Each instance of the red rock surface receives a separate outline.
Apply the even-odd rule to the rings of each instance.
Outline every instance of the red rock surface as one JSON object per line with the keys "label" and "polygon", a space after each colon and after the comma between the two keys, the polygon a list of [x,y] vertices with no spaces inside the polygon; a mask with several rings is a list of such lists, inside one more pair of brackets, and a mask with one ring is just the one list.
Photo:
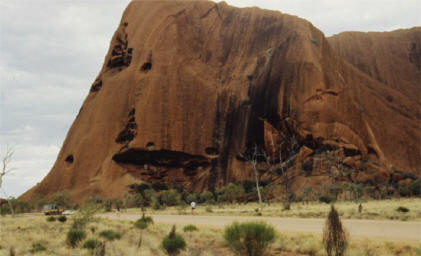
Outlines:
{"label": "red rock surface", "polygon": [[[296,139],[295,153],[305,146],[299,158],[309,158],[313,151],[335,150],[344,157],[355,157],[346,164],[358,163],[357,157],[377,162],[386,169],[395,166],[404,171],[420,172],[420,102],[416,95],[420,86],[419,57],[419,29],[384,33],[385,38],[393,38],[393,43],[385,44],[382,51],[369,51],[363,39],[348,40],[348,34],[326,39],[321,31],[305,20],[282,13],[254,8],[241,9],[206,1],[132,1],[124,13],[120,26],[112,39],[105,62],[67,136],[53,168],[41,183],[24,194],[21,198],[29,200],[39,193],[47,196],[58,191],[69,190],[76,202],[83,202],[88,196],[121,197],[131,184],[164,182],[198,191],[235,181],[254,177],[251,168],[237,156],[255,145],[268,149],[270,134],[277,136],[276,145],[292,136]],[[272,150],[285,159],[292,156],[289,143]],[[388,63],[377,67],[379,75],[373,75],[373,59]],[[365,51],[355,56],[365,68],[353,65],[353,50]],[[382,56],[389,52],[397,52],[396,62],[388,59],[396,56]],[[398,73],[410,67],[408,78]],[[358,179],[370,176],[362,171]],[[400,40],[405,41],[405,52],[402,47]],[[383,41],[373,36],[372,42]]]}

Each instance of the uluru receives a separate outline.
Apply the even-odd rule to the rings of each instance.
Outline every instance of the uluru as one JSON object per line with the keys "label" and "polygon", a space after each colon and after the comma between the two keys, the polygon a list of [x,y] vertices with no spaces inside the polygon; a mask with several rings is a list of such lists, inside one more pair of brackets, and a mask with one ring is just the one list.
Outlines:
{"label": "uluru", "polygon": [[[293,176],[291,186],[293,191],[298,191],[306,185],[321,189],[326,185],[344,181],[376,185],[409,182],[421,175],[421,27],[385,32],[345,32],[328,38],[308,21],[288,14],[256,8],[235,8],[223,2],[199,1],[132,1],[125,10],[119,26],[112,39],[101,70],[94,79],[88,94],[65,139],[54,165],[48,175],[38,184],[20,197],[30,201],[40,194],[47,196],[67,189],[75,202],[83,202],[87,197],[120,198],[134,186],[159,184],[171,187],[180,187],[188,191],[213,190],[230,182],[255,180],[249,157],[257,147],[265,156],[256,158],[259,166],[269,165],[275,169],[283,168]],[[263,167],[259,169],[261,179],[280,184],[280,177]]]}

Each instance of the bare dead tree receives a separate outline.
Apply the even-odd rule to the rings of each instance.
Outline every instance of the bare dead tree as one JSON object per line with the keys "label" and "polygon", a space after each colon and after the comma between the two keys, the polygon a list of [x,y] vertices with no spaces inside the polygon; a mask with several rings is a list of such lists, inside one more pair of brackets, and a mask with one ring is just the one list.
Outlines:
{"label": "bare dead tree", "polygon": [[14,155],[14,151],[11,147],[10,149],[7,145],[5,154],[2,159],[2,167],[0,173],[0,188],[2,188],[4,194],[9,205],[10,211],[11,209],[12,216],[14,216],[14,211],[12,203],[6,192],[2,187],[3,177],[7,174],[15,170],[14,168],[10,168],[9,165],[12,159],[13,153]]}
{"label": "bare dead tree", "polygon": [[244,154],[239,153],[241,154],[239,155],[247,161],[247,162],[251,163],[255,176],[256,189],[257,191],[260,208],[260,212],[262,212],[263,208],[262,198],[260,189],[259,172],[257,167],[259,159],[259,158],[264,152],[263,150],[259,150],[258,146],[255,144],[253,148],[252,152]]}

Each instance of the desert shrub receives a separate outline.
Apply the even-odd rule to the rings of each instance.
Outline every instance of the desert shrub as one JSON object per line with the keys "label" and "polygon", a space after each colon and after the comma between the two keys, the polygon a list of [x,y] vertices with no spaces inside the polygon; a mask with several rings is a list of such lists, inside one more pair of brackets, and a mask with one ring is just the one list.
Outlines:
{"label": "desert shrub", "polygon": [[163,205],[168,206],[172,206],[179,205],[181,202],[181,195],[178,191],[174,189],[169,189],[171,190],[162,191],[160,195],[160,200]]}
{"label": "desert shrub", "polygon": [[175,224],[172,228],[171,232],[165,237],[164,238],[162,242],[162,247],[168,255],[177,255],[181,252],[180,251],[185,249],[186,245],[184,238],[180,235],[176,233],[176,229]]}
{"label": "desert shrub", "polygon": [[90,239],[88,240],[83,244],[83,248],[91,250],[95,250],[101,247],[103,243],[100,241],[96,239]]}
{"label": "desert shrub", "polygon": [[114,240],[119,239],[123,236],[120,233],[116,232],[113,230],[104,230],[99,233],[99,236],[104,238],[109,241],[113,241]]}
{"label": "desert shrub", "polygon": [[99,204],[99,205],[103,203],[103,200],[101,198],[93,196],[94,197],[91,197],[85,200],[85,204]]}
{"label": "desert shrub", "polygon": [[331,195],[322,195],[320,196],[319,197],[319,201],[325,203],[329,204],[330,203],[335,200],[334,199]]}
{"label": "desert shrub", "polygon": [[319,44],[317,39],[313,38],[310,38],[311,43],[317,46],[319,45],[317,44]]}
{"label": "desert shrub", "polygon": [[34,242],[36,243],[32,243],[32,248],[30,250],[31,253],[35,253],[39,252],[44,251],[47,249],[44,245],[38,242]]}
{"label": "desert shrub", "polygon": [[225,228],[224,234],[224,238],[227,244],[233,251],[239,255],[258,256],[265,255],[271,243],[275,242],[276,235],[275,231],[273,227],[263,222],[253,222],[239,223],[235,222],[229,226]]}
{"label": "desert shrub", "polygon": [[328,256],[343,256],[348,244],[347,239],[348,241],[347,235],[345,231],[339,218],[339,215],[333,205],[332,205],[326,221],[325,227],[323,233],[323,243]]}
{"label": "desert shrub", "polygon": [[56,217],[52,216],[48,216],[50,217],[47,217],[47,221],[50,222],[52,222],[56,221]]}
{"label": "desert shrub", "polygon": [[410,211],[408,208],[401,206],[399,206],[396,210],[396,211],[404,213],[406,213]]}
{"label": "desert shrub", "polygon": [[186,199],[187,203],[196,202],[198,201],[198,195],[194,193],[190,193],[192,194],[187,195]]}
{"label": "desert shrub", "polygon": [[77,230],[83,230],[88,223],[92,221],[93,221],[95,213],[99,210],[98,209],[97,205],[93,204],[87,204],[82,207],[81,207],[77,213],[73,218],[72,229]]}
{"label": "desert shrub", "polygon": [[67,241],[66,239],[67,244],[73,248],[77,247],[79,243],[85,239],[86,238],[86,234],[85,231],[81,230],[77,230],[71,229],[67,234]]}
{"label": "desert shrub", "polygon": [[152,203],[151,201],[152,207],[155,210],[159,210],[165,208],[160,202],[158,198],[159,197],[154,196],[153,198],[152,196]]}
{"label": "desert shrub", "polygon": [[113,203],[113,200],[111,199],[106,199],[106,201],[104,203],[104,207],[106,212],[111,212]]}
{"label": "desert shrub", "polygon": [[209,191],[206,191],[202,192],[199,196],[200,202],[204,203],[213,204],[215,203],[215,201],[213,193]]}
{"label": "desert shrub", "polygon": [[241,198],[244,197],[245,191],[243,186],[237,184],[231,183],[230,183],[224,187],[220,188],[218,191],[218,201],[224,201],[233,203],[233,202],[237,201]]}
{"label": "desert shrub", "polygon": [[213,212],[213,209],[211,207],[207,206],[205,209],[206,212],[211,213]]}
{"label": "desert shrub", "polygon": [[63,223],[67,221],[67,217],[63,215],[62,215],[58,217],[58,221],[59,221]]}
{"label": "desert shrub", "polygon": [[199,229],[194,225],[190,225],[192,224],[185,226],[184,225],[183,231],[185,232],[189,232],[196,231]]}
{"label": "desert shrub", "polygon": [[410,193],[414,196],[420,196],[421,194],[421,179],[417,179],[413,181],[409,186]]}
{"label": "desert shrub", "polygon": [[142,218],[138,219],[134,224],[135,227],[141,229],[145,229],[151,224],[153,224],[153,220],[152,217],[143,215]]}

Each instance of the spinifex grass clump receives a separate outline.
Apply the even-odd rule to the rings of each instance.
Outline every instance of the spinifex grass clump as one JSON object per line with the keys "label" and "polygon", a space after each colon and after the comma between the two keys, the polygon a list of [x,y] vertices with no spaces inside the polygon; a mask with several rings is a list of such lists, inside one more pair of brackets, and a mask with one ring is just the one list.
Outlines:
{"label": "spinifex grass clump", "polygon": [[53,216],[49,216],[47,219],[48,222],[52,222],[56,221],[56,218]]}
{"label": "spinifex grass clump", "polygon": [[163,240],[162,243],[162,247],[168,255],[172,256],[174,255],[178,255],[181,251],[185,249],[186,245],[186,243],[184,239],[181,235],[176,233],[176,228],[174,224],[171,231]]}
{"label": "spinifex grass clump", "polygon": [[86,237],[86,235],[85,231],[81,230],[77,230],[71,229],[73,230],[69,230],[67,234],[67,241],[66,239],[67,244],[73,248],[77,247],[81,241],[82,242]]}
{"label": "spinifex grass clump", "polygon": [[39,242],[34,242],[36,243],[32,243],[32,247],[30,251],[31,253],[35,253],[47,250],[47,249],[43,244]]}
{"label": "spinifex grass clump", "polygon": [[257,256],[261,256],[266,255],[269,248],[270,244],[274,242],[276,237],[276,233],[273,227],[263,222],[253,222],[239,223],[235,222],[226,228],[224,234],[224,238],[228,246],[238,255]]}
{"label": "spinifex grass clump", "polygon": [[102,237],[107,240],[110,241],[116,240],[121,238],[123,236],[120,233],[116,232],[113,230],[104,230],[99,233],[100,238],[101,237]]}
{"label": "spinifex grass clump", "polygon": [[339,215],[333,205],[332,205],[326,222],[323,234],[323,243],[326,250],[328,256],[343,256],[348,245],[347,240],[347,235],[345,231],[339,218]]}
{"label": "spinifex grass clump", "polygon": [[63,223],[67,221],[67,217],[63,215],[59,217],[58,216],[58,221],[62,222]]}
{"label": "spinifex grass clump", "polygon": [[194,225],[190,225],[192,224],[185,226],[184,225],[183,231],[185,232],[189,232],[196,231],[199,229]]}

